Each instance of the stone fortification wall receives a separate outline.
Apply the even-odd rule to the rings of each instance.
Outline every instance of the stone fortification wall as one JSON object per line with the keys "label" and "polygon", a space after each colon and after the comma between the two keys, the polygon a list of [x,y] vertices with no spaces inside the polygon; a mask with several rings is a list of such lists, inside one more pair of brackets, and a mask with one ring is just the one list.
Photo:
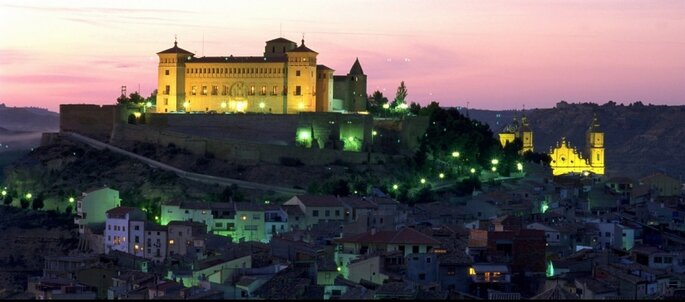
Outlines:
{"label": "stone fortification wall", "polygon": [[373,128],[378,132],[374,139],[374,149],[386,153],[412,154],[418,147],[420,138],[425,132],[428,126],[429,118],[424,116],[412,116],[398,119],[375,118],[373,121]]}
{"label": "stone fortification wall", "polygon": [[142,125],[117,124],[111,142],[116,145],[124,145],[131,142],[146,142],[164,146],[171,144],[175,145],[197,155],[213,154],[215,157],[232,162],[244,164],[254,164],[260,162],[280,164],[282,158],[298,159],[305,165],[322,165],[329,164],[339,161],[358,164],[364,163],[370,158],[373,163],[388,160],[388,156],[381,154],[370,154],[363,152],[348,152],[339,150],[321,149],[308,149],[295,146],[263,144],[229,139],[216,139],[185,134]]}
{"label": "stone fortification wall", "polygon": [[70,104],[62,104],[60,107],[60,131],[68,131],[75,132],[99,139],[107,140],[109,139],[113,128],[114,122],[117,117],[117,107],[113,105]]}

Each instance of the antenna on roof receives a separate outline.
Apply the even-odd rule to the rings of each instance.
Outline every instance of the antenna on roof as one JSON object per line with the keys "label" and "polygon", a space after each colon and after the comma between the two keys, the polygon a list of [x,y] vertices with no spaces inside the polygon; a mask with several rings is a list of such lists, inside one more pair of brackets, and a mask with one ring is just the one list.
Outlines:
{"label": "antenna on roof", "polygon": [[175,33],[174,38],[174,45],[176,48],[177,44],[177,36]]}

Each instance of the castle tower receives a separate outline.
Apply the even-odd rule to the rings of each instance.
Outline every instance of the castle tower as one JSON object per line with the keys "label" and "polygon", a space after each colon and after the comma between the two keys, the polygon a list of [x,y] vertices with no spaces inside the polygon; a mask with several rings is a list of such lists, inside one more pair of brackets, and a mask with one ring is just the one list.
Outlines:
{"label": "castle tower", "polygon": [[305,112],[311,112],[316,111],[316,83],[317,69],[316,58],[318,53],[306,47],[303,39],[300,46],[286,52],[287,56],[287,92],[288,96],[284,104],[284,112],[290,113]]}
{"label": "castle tower", "polygon": [[270,58],[275,57],[285,57],[287,52],[292,50],[297,47],[297,43],[284,38],[280,37],[275,39],[267,41],[265,46],[264,57]]}
{"label": "castle tower", "polygon": [[332,107],[331,102],[333,98],[333,74],[334,70],[324,65],[317,65],[316,92],[316,112],[329,112]]}
{"label": "castle tower", "polygon": [[184,108],[185,96],[185,62],[189,59],[194,56],[194,54],[178,47],[176,40],[172,48],[157,53],[159,57],[158,78],[157,112],[171,112],[191,110],[190,106]]}
{"label": "castle tower", "polygon": [[521,125],[519,134],[521,138],[522,142],[522,148],[521,153],[523,154],[529,151],[533,153],[533,133],[529,126],[527,120],[527,118],[524,114],[521,118]]}
{"label": "castle tower", "polygon": [[587,132],[587,154],[589,157],[588,163],[592,168],[592,172],[600,175],[604,174],[605,167],[604,156],[604,134],[600,127],[596,114],[593,117],[592,122]]}
{"label": "castle tower", "polygon": [[506,124],[504,127],[498,134],[501,145],[503,148],[509,143],[513,142],[518,135],[519,131],[518,130],[518,122],[515,116],[513,119],[511,123],[510,124]]}
{"label": "castle tower", "polygon": [[364,73],[359,61],[357,57],[347,76],[348,78],[348,91],[349,95],[348,97],[349,103],[344,105],[345,109],[349,111],[355,112],[366,111],[367,93],[367,77]]}

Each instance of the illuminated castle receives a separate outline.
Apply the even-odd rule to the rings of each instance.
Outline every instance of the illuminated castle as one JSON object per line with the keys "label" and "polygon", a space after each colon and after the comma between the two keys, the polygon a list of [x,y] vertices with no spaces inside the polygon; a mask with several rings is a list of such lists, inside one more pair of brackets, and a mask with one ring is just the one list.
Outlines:
{"label": "illuminated castle", "polygon": [[590,173],[601,175],[605,173],[604,152],[604,134],[601,130],[597,117],[595,115],[586,135],[587,144],[586,149],[586,154],[590,157],[585,159],[581,153],[575,148],[571,147],[563,136],[560,143],[557,144],[556,148],[550,150],[550,154],[551,160],[550,165],[553,171],[553,176],[573,173],[586,175]]}
{"label": "illuminated castle", "polygon": [[158,89],[156,112],[163,113],[170,112],[251,112],[287,114],[302,112],[358,112],[366,110],[366,77],[357,58],[347,75],[333,76],[333,70],[323,65],[317,65],[317,52],[305,46],[304,38],[299,46],[295,42],[282,38],[266,41],[263,56],[241,56],[195,57],[193,53],[179,47],[175,41],[172,48],[159,52]]}
{"label": "illuminated castle", "polygon": [[521,120],[520,125],[516,118],[513,119],[513,122],[505,126],[503,130],[499,134],[499,139],[503,148],[509,143],[513,142],[517,138],[521,139],[522,143],[522,147],[521,152],[522,154],[528,152],[528,151],[533,152],[533,133],[528,124],[527,119],[525,115],[521,116]]}

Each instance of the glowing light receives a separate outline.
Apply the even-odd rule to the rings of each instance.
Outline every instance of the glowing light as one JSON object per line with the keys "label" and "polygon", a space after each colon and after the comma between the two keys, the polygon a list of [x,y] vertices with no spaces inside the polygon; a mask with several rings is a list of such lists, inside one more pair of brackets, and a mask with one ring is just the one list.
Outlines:
{"label": "glowing light", "polygon": [[544,214],[549,208],[549,204],[548,206],[547,202],[542,202],[540,207],[541,213],[543,213]]}
{"label": "glowing light", "polygon": [[474,174],[476,171],[476,169],[475,168],[471,168],[470,171],[470,173]]}
{"label": "glowing light", "polygon": [[301,130],[300,132],[299,130],[298,137],[297,135],[299,141],[307,141],[311,139],[311,134],[310,132],[305,130]]}
{"label": "glowing light", "polygon": [[445,175],[444,173],[439,173],[439,178],[442,179],[446,176]]}
{"label": "glowing light", "polygon": [[378,134],[377,131],[373,130],[372,133],[373,136],[376,136]]}
{"label": "glowing light", "polygon": [[349,138],[348,136],[348,141],[353,142],[354,142],[354,137],[350,136]]}
{"label": "glowing light", "polygon": [[496,172],[497,170],[497,168],[496,167],[492,167],[491,170],[492,172]]}
{"label": "glowing light", "polygon": [[224,109],[227,107],[227,103],[225,102],[221,102],[220,106],[223,110]]}
{"label": "glowing light", "polygon": [[492,159],[491,162],[493,165],[497,165],[499,163],[498,159]]}
{"label": "glowing light", "polygon": [[409,106],[405,103],[403,103],[398,106],[400,109],[407,109]]}
{"label": "glowing light", "polygon": [[174,244],[174,240],[172,239],[170,239],[169,242],[170,245],[173,245]]}
{"label": "glowing light", "polygon": [[245,221],[246,219],[247,221],[247,216],[245,215],[244,215],[240,218]]}
{"label": "glowing light", "polygon": [[3,197],[7,195],[7,191],[6,190],[2,190],[0,193],[0,195],[4,196]]}
{"label": "glowing light", "polygon": [[156,216],[154,217],[155,221],[159,221],[159,216]]}
{"label": "glowing light", "polygon": [[394,189],[392,190],[396,190],[400,187],[396,184],[393,184],[392,188]]}
{"label": "glowing light", "polygon": [[141,113],[139,112],[135,112],[133,113],[135,117],[136,118],[140,118],[141,117]]}
{"label": "glowing light", "polygon": [[523,169],[523,165],[521,163],[517,163],[517,169],[518,171],[522,171]]}
{"label": "glowing light", "polygon": [[387,102],[385,105],[384,103],[382,107],[385,109],[389,109],[390,107],[390,106]]}
{"label": "glowing light", "polygon": [[236,111],[240,112],[244,112],[246,106],[247,106],[246,102],[237,102],[236,105]]}
{"label": "glowing light", "polygon": [[584,171],[583,174],[583,176],[587,177],[588,175],[589,177],[589,172],[588,171]]}
{"label": "glowing light", "polygon": [[471,276],[475,276],[476,274],[475,269],[472,267],[470,267],[469,270],[469,275]]}
{"label": "glowing light", "polygon": [[264,102],[260,102],[259,104],[259,108],[262,109],[266,108],[265,107],[265,103]]}
{"label": "glowing light", "polygon": [[152,102],[148,101],[146,104],[146,107],[150,108],[151,106],[152,108]]}
{"label": "glowing light", "polygon": [[301,110],[305,108],[304,103],[299,103],[298,108]]}
{"label": "glowing light", "polygon": [[187,101],[186,100],[183,104],[183,107],[187,109],[190,105],[191,104]]}
{"label": "glowing light", "polygon": [[26,193],[25,196],[26,199],[31,199],[32,197],[32,193]]}
{"label": "glowing light", "polygon": [[452,157],[458,158],[459,156],[460,158],[460,152],[456,151],[452,152]]}
{"label": "glowing light", "polygon": [[426,179],[425,178],[421,178],[420,181],[421,184],[425,184],[426,183]]}
{"label": "glowing light", "polygon": [[270,204],[270,201],[269,200],[265,200],[264,203],[266,204]]}
{"label": "glowing light", "polygon": [[546,277],[553,277],[555,273],[554,272],[554,267],[552,261],[549,261],[547,266],[546,273]]}
{"label": "glowing light", "polygon": [[73,197],[69,197],[68,202],[70,203],[74,203],[75,202],[75,198]]}
{"label": "glowing light", "polygon": [[341,267],[337,267],[337,271],[339,272],[343,269]]}

